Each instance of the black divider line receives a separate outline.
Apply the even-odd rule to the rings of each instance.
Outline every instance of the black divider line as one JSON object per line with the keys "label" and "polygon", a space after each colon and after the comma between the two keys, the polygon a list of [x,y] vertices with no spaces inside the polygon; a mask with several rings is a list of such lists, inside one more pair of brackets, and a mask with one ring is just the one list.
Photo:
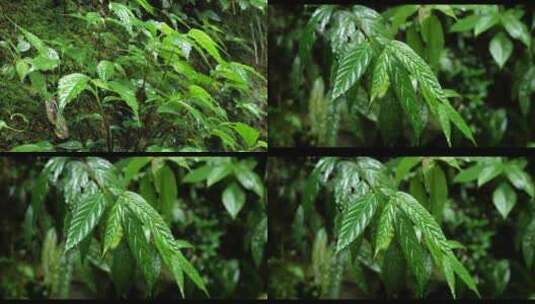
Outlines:
{"label": "black divider line", "polygon": [[92,157],[134,157],[138,156],[167,157],[179,156],[186,157],[255,157],[259,158],[264,157],[304,157],[327,156],[360,156],[383,157],[412,156],[455,156],[459,157],[466,156],[506,156],[517,157],[524,156],[528,157],[532,156],[535,157],[535,148],[345,148],[337,147],[329,148],[325,147],[319,148],[308,147],[304,148],[269,148],[267,152],[211,152],[207,151],[201,152],[0,152],[0,157]]}
{"label": "black divider line", "polygon": [[271,157],[286,157],[341,156],[373,156],[377,157],[416,156],[535,156],[535,148],[310,148],[270,148],[268,154]]}
{"label": "black divider line", "polygon": [[513,1],[487,0],[489,1],[481,0],[477,1],[471,0],[452,0],[448,1],[426,0],[416,1],[418,0],[410,0],[406,1],[400,0],[268,0],[268,5],[292,5],[315,4],[345,4],[354,5],[385,4],[394,5],[417,4],[500,4],[509,6],[519,4],[533,4],[533,0],[517,0]]}
{"label": "black divider line", "polygon": [[176,156],[189,157],[243,157],[267,157],[267,152],[0,152],[0,157],[113,157],[117,158],[126,157],[146,156],[153,157],[172,157]]}

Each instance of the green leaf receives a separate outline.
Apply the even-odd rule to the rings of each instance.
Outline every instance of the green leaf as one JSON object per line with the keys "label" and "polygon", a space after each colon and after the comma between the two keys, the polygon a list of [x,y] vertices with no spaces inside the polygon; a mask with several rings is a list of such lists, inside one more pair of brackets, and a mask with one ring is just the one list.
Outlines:
{"label": "green leaf", "polygon": [[505,165],[505,172],[507,177],[514,187],[520,190],[524,190],[532,199],[535,195],[535,191],[533,183],[531,176],[526,173],[517,165],[513,163]]}
{"label": "green leaf", "polygon": [[402,6],[395,7],[393,8],[394,12],[391,18],[392,22],[392,27],[394,32],[397,32],[400,26],[401,25],[405,24],[408,17],[409,17],[418,11],[419,6],[417,5],[400,5]]}
{"label": "green leaf", "polygon": [[200,275],[190,262],[178,251],[177,254],[177,258],[180,265],[180,266],[183,270],[199,289],[200,289],[208,296],[209,294],[204,282],[204,281]]}
{"label": "green leaf", "polygon": [[125,232],[130,250],[135,259],[138,266],[142,271],[147,284],[147,288],[150,294],[155,283],[159,275],[161,266],[161,261],[157,251],[155,249],[147,240],[142,224],[134,217],[125,217]]}
{"label": "green leaf", "polygon": [[359,37],[362,35],[357,31],[355,21],[355,15],[347,11],[339,11],[334,14],[332,18],[333,22],[330,26],[331,30],[328,36],[330,41],[330,45],[333,53],[337,57],[344,53],[347,49],[351,47],[349,41],[360,41],[355,37]]}
{"label": "green leaf", "polygon": [[475,26],[481,17],[477,15],[470,15],[459,20],[451,27],[450,31],[453,32],[461,32],[468,31],[475,27]]}
{"label": "green leaf", "polygon": [[204,31],[196,29],[191,29],[188,33],[187,35],[192,38],[209,54],[219,63],[225,63],[225,62],[222,58],[218,50],[218,46],[217,45]]}
{"label": "green leaf", "polygon": [[119,244],[123,236],[124,232],[123,227],[121,221],[123,217],[124,212],[121,205],[116,203],[110,210],[106,225],[106,229],[104,234],[103,253],[104,256],[108,250],[112,250],[116,248]]}
{"label": "green leaf", "polygon": [[212,129],[210,133],[210,135],[216,136],[222,140],[223,146],[231,150],[236,150],[238,145],[238,144],[235,139],[234,135],[228,128],[224,127],[220,127],[217,129]]}
{"label": "green leaf", "polygon": [[340,61],[338,67],[335,78],[332,95],[332,100],[334,100],[348,91],[359,79],[363,75],[373,56],[372,49],[368,42],[363,42],[351,50],[347,51]]}
{"label": "green leaf", "polygon": [[111,62],[106,60],[101,60],[97,66],[97,73],[99,77],[102,81],[107,81],[111,78],[113,77],[115,70],[114,63]]}
{"label": "green leaf", "polygon": [[92,180],[93,180],[98,184],[100,188],[108,190],[115,195],[118,195],[124,191],[123,180],[118,177],[116,172],[116,168],[107,160],[103,158],[95,157],[87,157],[85,160],[87,170]]}
{"label": "green leaf", "polygon": [[87,192],[80,196],[80,200],[75,207],[72,213],[72,218],[69,225],[65,247],[65,251],[67,251],[79,244],[85,237],[89,235],[94,228],[98,223],[106,207],[107,202],[106,201],[103,192]]}
{"label": "green leaf", "polygon": [[223,179],[233,172],[233,164],[229,162],[225,162],[214,167],[212,167],[210,172],[207,177],[207,187],[210,187]]}
{"label": "green leaf", "polygon": [[424,263],[424,253],[421,246],[418,241],[412,223],[404,216],[398,217],[398,231],[399,241],[404,256],[406,260],[411,273],[416,277],[417,293],[419,297],[423,297],[426,285],[429,279]]}
{"label": "green leaf", "polygon": [[69,205],[73,205],[79,201],[79,197],[83,190],[90,186],[91,182],[87,171],[85,165],[82,161],[72,161],[67,163],[65,167],[64,174],[66,175],[64,184],[63,188],[65,203]]}
{"label": "green leaf", "polygon": [[427,194],[423,184],[421,180],[422,179],[418,177],[416,178],[412,178],[410,181],[409,188],[409,192],[418,202],[424,206],[429,206]]}
{"label": "green leaf", "polygon": [[207,179],[212,170],[212,166],[205,165],[194,169],[189,172],[184,177],[182,181],[184,183],[197,183]]}
{"label": "green leaf", "polygon": [[437,222],[441,224],[443,211],[448,197],[448,189],[446,177],[439,165],[435,164],[431,169],[424,171],[424,179],[426,187],[430,196],[431,208],[431,212],[437,221]]}
{"label": "green leaf", "polygon": [[384,21],[382,16],[375,10],[365,6],[356,4],[352,8],[352,14],[356,17],[357,23],[359,27],[368,37],[375,36],[384,37],[389,35],[386,30]]}
{"label": "green leaf", "polygon": [[441,261],[442,269],[443,273],[452,294],[454,300],[455,298],[456,300],[455,285],[455,274],[449,259],[445,258],[442,258]]}
{"label": "green leaf", "polygon": [[155,234],[155,243],[162,258],[164,262],[170,270],[179,288],[182,297],[184,297],[184,274],[179,262],[173,249],[171,245],[166,241],[164,237],[157,234]]}
{"label": "green leaf", "polygon": [[43,205],[45,199],[48,193],[49,187],[48,178],[48,174],[52,174],[47,170],[43,170],[38,176],[34,185],[31,191],[31,206],[33,209],[34,214],[33,216],[32,223],[35,224],[37,218],[37,214],[39,214]]}
{"label": "green leaf", "polygon": [[421,157],[402,157],[397,164],[395,170],[395,184],[398,185],[404,179],[405,179],[411,170],[413,168],[418,165],[421,161]]}
{"label": "green leaf", "polygon": [[460,130],[463,135],[467,138],[476,146],[476,142],[473,136],[472,131],[468,125],[466,123],[462,117],[450,104],[448,100],[443,100],[443,104],[448,115],[452,123]]}
{"label": "green leaf", "polygon": [[490,52],[494,60],[498,65],[501,69],[507,61],[511,55],[513,50],[513,43],[507,37],[503,32],[498,32],[500,33],[496,34],[490,42],[489,47]]}
{"label": "green leaf", "polygon": [[390,70],[390,75],[396,96],[401,105],[406,117],[408,117],[414,133],[417,143],[426,123],[424,115],[422,112],[422,106],[416,96],[416,93],[412,85],[411,79],[405,69],[399,66],[392,66]]}
{"label": "green leaf", "polygon": [[454,10],[453,9],[450,5],[433,5],[432,9],[438,10],[445,14],[446,15],[455,19],[456,21],[457,19],[457,17]]}
{"label": "green leaf", "polygon": [[182,240],[176,240],[176,246],[178,249],[187,248],[194,248],[194,246],[190,243],[188,241]]}
{"label": "green leaf", "polygon": [[19,29],[23,34],[31,45],[37,49],[39,53],[43,54],[47,53],[49,48],[46,45],[43,41],[36,36],[30,32],[19,26],[17,26]]}
{"label": "green leaf", "polygon": [[506,30],[512,38],[517,39],[521,41],[529,48],[531,44],[531,39],[529,31],[525,24],[518,19],[512,12],[508,11],[501,16],[501,21],[504,26]]}
{"label": "green leaf", "polygon": [[304,29],[299,42],[299,57],[301,59],[303,66],[307,66],[310,60],[312,51],[312,47],[315,41],[315,33],[316,29],[320,24],[320,29],[325,27],[329,21],[332,14],[334,10],[335,6],[331,5],[321,5],[314,11],[311,17],[307,23]]}
{"label": "green leaf", "polygon": [[[162,237],[165,242],[174,244],[175,241],[170,229],[157,211],[149,204],[145,200],[142,196],[134,192],[128,191],[124,191],[119,197],[117,203],[125,206],[145,225],[149,226],[152,232]],[[168,246],[174,246],[173,244]]]}
{"label": "green leaf", "polygon": [[45,71],[49,71],[54,69],[59,65],[60,61],[59,59],[50,58],[45,55],[40,55],[32,59],[31,63],[34,70]]}
{"label": "green leaf", "polygon": [[493,160],[486,163],[484,168],[479,172],[479,175],[477,181],[478,187],[480,187],[486,183],[502,173],[503,171],[503,165],[500,159],[493,159]]}
{"label": "green leaf", "polygon": [[192,99],[202,108],[212,112],[223,118],[226,118],[226,112],[217,104],[212,96],[203,88],[199,86],[195,85],[191,85],[189,88],[189,94]]}
{"label": "green leaf", "polygon": [[336,247],[336,251],[339,252],[355,240],[362,233],[373,217],[378,207],[378,200],[374,193],[370,192],[351,205],[350,205],[348,209],[342,213],[342,219],[337,234],[338,239]]}
{"label": "green leaf", "polygon": [[174,173],[168,165],[163,165],[158,171],[155,175],[155,187],[159,194],[159,204],[162,216],[168,224],[172,220],[172,216],[175,202],[178,195],[178,191],[177,187],[176,180]]}
{"label": "green leaf", "polygon": [[67,105],[83,91],[87,88],[87,82],[91,79],[85,75],[76,73],[64,76],[59,80],[58,91],[58,111],[62,112]]}
{"label": "green leaf", "polygon": [[50,142],[46,141],[42,141],[36,143],[30,144],[26,144],[17,146],[11,149],[10,152],[45,152],[54,151],[54,147]]}
{"label": "green leaf", "polygon": [[259,137],[260,133],[259,131],[252,127],[246,124],[239,122],[232,124],[232,128],[237,131],[245,143],[247,147],[253,147],[256,143]]}
{"label": "green leaf", "polygon": [[470,181],[477,180],[485,166],[481,164],[477,164],[467,169],[464,169],[460,172],[454,177],[454,182],[457,183],[465,183]]}
{"label": "green leaf", "polygon": [[171,271],[183,297],[184,295],[184,281],[183,272],[176,256],[178,249],[172,232],[158,212],[137,193],[129,191],[125,191],[120,196],[117,203],[122,204],[128,208],[142,223],[150,228],[157,248],[164,262]]}
{"label": "green leaf", "polygon": [[374,256],[376,257],[382,250],[387,250],[395,234],[395,230],[394,226],[397,216],[396,212],[397,210],[395,204],[389,202],[384,208],[378,222],[376,230],[375,243],[375,251]]}
{"label": "green leaf", "polygon": [[354,200],[359,198],[366,192],[368,187],[360,182],[359,166],[351,161],[340,161],[337,166],[337,172],[334,183],[334,197],[337,207],[345,210],[347,206],[354,202]]}
{"label": "green leaf", "polygon": [[444,93],[436,77],[431,69],[422,58],[417,55],[408,45],[400,41],[393,40],[386,46],[390,49],[390,53],[395,55],[396,57],[410,74],[417,79],[425,99],[428,103],[430,109],[433,113],[437,112],[438,101],[443,101],[445,98]]}
{"label": "green leaf", "polygon": [[133,178],[137,175],[139,171],[149,163],[151,162],[152,158],[153,157],[130,157],[132,158],[128,158],[128,163],[123,170],[124,170],[124,181],[125,185],[128,185]]}
{"label": "green leaf", "polygon": [[509,262],[506,258],[496,263],[493,270],[492,274],[494,282],[495,290],[495,295],[498,296],[502,295],[506,288],[509,282],[511,276],[511,272]]}
{"label": "green leaf", "polygon": [[156,246],[165,264],[169,267],[173,274],[178,285],[182,295],[184,295],[184,283],[183,272],[189,275],[197,286],[205,291],[204,285],[200,285],[198,280],[190,264],[183,261],[176,242],[170,229],[165,223],[163,219],[153,207],[149,204],[139,194],[125,190],[121,195],[118,202],[127,206],[142,223],[150,228],[155,241]]}
{"label": "green leaf", "polygon": [[506,219],[508,215],[517,202],[517,197],[515,192],[509,184],[510,183],[503,182],[493,191],[493,202],[496,208],[504,219]]}
{"label": "green leaf", "polygon": [[125,103],[129,106],[132,111],[134,115],[135,120],[139,123],[140,122],[139,115],[139,107],[137,99],[134,90],[119,83],[114,81],[111,81],[107,83],[111,91],[117,93]]}
{"label": "green leaf", "polygon": [[224,206],[233,219],[235,219],[237,215],[242,208],[245,202],[246,196],[244,192],[241,188],[237,183],[233,182],[223,191],[222,196],[222,201]]}
{"label": "green leaf", "polygon": [[475,282],[472,277],[464,266],[463,266],[452,252],[449,252],[446,257],[453,270],[465,283],[468,287],[478,295],[478,297],[482,297],[481,296],[478,290]]}
{"label": "green leaf", "polygon": [[395,203],[414,224],[422,231],[427,242],[433,247],[443,251],[448,251],[449,247],[445,235],[437,222],[434,218],[423,206],[419,204],[417,200],[410,195],[404,192],[399,191],[394,194],[393,198]]}
{"label": "green leaf", "polygon": [[131,36],[132,34],[133,36],[132,27],[137,20],[136,18],[130,9],[126,6],[122,4],[114,2],[111,2],[109,5],[110,11],[114,13],[120,20],[122,22],[118,23],[118,24],[124,27],[128,31]]}
{"label": "green leaf", "polygon": [[17,50],[21,53],[28,51],[30,49],[31,45],[26,41],[20,37],[19,37],[17,45]]}
{"label": "green leaf", "polygon": [[422,36],[427,45],[426,51],[429,64],[436,69],[438,65],[442,52],[444,48],[444,35],[442,26],[440,20],[434,15],[430,15],[428,18],[424,19],[421,26]]}
{"label": "green leaf", "polygon": [[17,73],[20,79],[20,81],[23,81],[27,74],[30,69],[30,67],[26,59],[20,59],[16,62],[15,66]]}
{"label": "green leaf", "polygon": [[452,293],[455,298],[455,282],[454,273],[457,273],[470,289],[480,296],[474,281],[461,263],[456,259],[451,250],[449,243],[439,225],[435,220],[432,215],[411,196],[406,193],[398,191],[394,195],[395,203],[404,213],[422,232],[428,248],[437,264],[442,265],[442,269]]}
{"label": "green leaf", "polygon": [[370,96],[372,102],[377,98],[383,97],[386,93],[390,85],[390,82],[388,72],[390,67],[389,55],[386,48],[377,59],[373,70],[373,74],[371,90]]}
{"label": "green leaf", "polygon": [[474,28],[474,33],[476,37],[489,29],[500,21],[500,16],[498,12],[493,12],[486,15],[480,17],[477,21]]}
{"label": "green leaf", "polygon": [[143,9],[150,13],[150,14],[154,15],[155,13],[154,8],[146,1],[148,0],[136,0],[136,1],[139,5],[143,7]]}
{"label": "green leaf", "polygon": [[240,183],[245,189],[250,190],[256,193],[259,197],[264,198],[264,186],[262,180],[260,176],[241,162],[234,166],[234,174]]}
{"label": "green leaf", "polygon": [[451,129],[450,118],[448,114],[448,110],[447,110],[445,105],[439,103],[438,108],[438,119],[443,132],[446,138],[448,146],[451,147]]}

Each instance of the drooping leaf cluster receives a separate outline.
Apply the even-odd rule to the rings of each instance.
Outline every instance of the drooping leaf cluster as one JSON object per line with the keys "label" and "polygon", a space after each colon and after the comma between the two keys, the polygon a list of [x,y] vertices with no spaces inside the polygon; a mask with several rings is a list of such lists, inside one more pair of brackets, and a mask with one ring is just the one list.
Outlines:
{"label": "drooping leaf cluster", "polygon": [[[274,220],[270,237],[275,243],[274,255],[269,258],[271,269],[269,291],[275,298],[296,297],[335,298],[343,297],[374,298],[381,297],[395,298],[418,297],[430,298],[465,297],[508,297],[520,293],[527,298],[531,288],[513,276],[528,275],[533,271],[532,223],[534,216],[531,171],[534,167],[524,158],[513,159],[490,157],[399,157],[380,161],[365,157],[324,157],[316,161],[304,158],[294,162],[277,161],[277,167],[285,169],[271,177],[270,184],[282,190],[272,195]],[[315,163],[313,170],[301,169]],[[501,253],[502,248],[508,248],[505,253]]]}
{"label": "drooping leaf cluster", "polygon": [[[42,212],[50,208],[63,210],[62,233],[51,227],[45,237],[42,246],[43,267],[45,271],[45,286],[49,286],[52,296],[68,298],[71,278],[55,278],[61,274],[61,263],[72,269],[81,258],[83,271],[92,272],[90,265],[108,272],[119,296],[127,296],[133,287],[132,277],[138,272],[143,278],[145,295],[156,295],[157,282],[169,274],[176,283],[182,297],[193,293],[186,290],[189,285],[186,276],[206,296],[223,294],[219,290],[209,291],[215,282],[197,269],[191,259],[192,250],[199,252],[195,259],[214,256],[213,248],[198,247],[190,232],[177,239],[175,229],[177,221],[186,221],[182,210],[185,206],[179,197],[179,190],[188,187],[199,187],[199,195],[208,190],[204,187],[220,188],[221,212],[227,213],[228,222],[244,218],[249,229],[243,239],[244,251],[248,253],[253,268],[260,269],[264,256],[264,248],[267,242],[267,220],[264,201],[265,191],[262,179],[255,170],[257,163],[251,159],[237,160],[230,158],[137,157],[125,159],[114,164],[102,158],[75,158],[57,157],[49,160],[35,182],[26,214],[26,228],[30,239],[35,233],[35,226],[44,220]],[[238,278],[229,278],[230,293],[236,286],[241,267],[236,265]],[[47,198],[55,193],[61,199],[53,206],[44,205],[50,203]],[[207,266],[202,264],[202,271],[208,271]],[[65,285],[60,292],[58,283]]]}
{"label": "drooping leaf cluster", "polygon": [[[270,133],[276,146],[310,145],[321,146],[424,146],[430,145],[463,146],[528,145],[532,140],[529,117],[534,85],[531,77],[533,62],[532,32],[534,28],[532,6],[416,4],[400,5],[370,4],[370,6],[356,5],[275,5],[270,23],[275,71],[270,78],[273,83],[270,98]],[[282,73],[278,66],[291,66],[291,73]]]}

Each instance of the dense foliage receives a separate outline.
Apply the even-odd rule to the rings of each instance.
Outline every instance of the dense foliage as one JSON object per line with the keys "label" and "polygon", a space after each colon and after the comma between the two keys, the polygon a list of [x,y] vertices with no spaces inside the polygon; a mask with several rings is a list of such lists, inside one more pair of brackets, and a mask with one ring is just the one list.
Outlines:
{"label": "dense foliage", "polygon": [[508,146],[526,146],[532,144],[534,139],[531,131],[534,127],[532,100],[535,89],[534,45],[532,32],[535,27],[535,10],[534,6],[470,5],[378,5],[372,8],[360,5],[288,5],[272,5],[269,21],[270,41],[270,104],[269,121],[271,143],[276,146],[312,145],[317,146]]}
{"label": "dense foliage", "polygon": [[265,297],[264,254],[267,238],[266,196],[263,181],[263,164],[252,158],[237,159],[233,158],[136,157],[110,161],[102,158],[57,157],[49,159],[1,159],[2,208],[0,238],[0,298],[79,298],[142,297],[164,298],[191,297],[225,297],[252,298]]}
{"label": "dense foliage", "polygon": [[409,297],[442,298],[525,298],[534,298],[535,207],[534,200],[535,190],[532,178],[534,163],[523,158],[477,157],[398,157],[381,161],[366,157],[326,157],[318,160],[303,158],[290,160],[278,159],[270,161],[268,183],[270,202],[269,238],[272,246],[269,258],[268,295],[273,298],[405,298]]}
{"label": "dense foliage", "polygon": [[265,150],[267,136],[265,124],[267,51],[265,18],[267,2],[263,0],[237,1],[214,1],[203,4],[192,1],[152,1],[157,7],[145,0],[101,1],[32,1],[0,2],[0,62],[2,79],[0,93],[0,129],[2,133],[1,148],[18,152],[64,150],[128,151],[193,150]]}

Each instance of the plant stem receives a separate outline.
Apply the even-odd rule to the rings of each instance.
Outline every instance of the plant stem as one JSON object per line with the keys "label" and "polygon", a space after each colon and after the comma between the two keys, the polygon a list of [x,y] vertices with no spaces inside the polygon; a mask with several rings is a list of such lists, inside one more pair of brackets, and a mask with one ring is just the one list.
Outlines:
{"label": "plant stem", "polygon": [[102,127],[106,133],[106,140],[108,151],[108,152],[112,152],[113,150],[111,135],[111,131],[108,120],[103,109],[101,101],[97,90],[96,88],[93,92],[96,98],[96,99],[100,114],[102,117],[102,121],[103,125]]}

